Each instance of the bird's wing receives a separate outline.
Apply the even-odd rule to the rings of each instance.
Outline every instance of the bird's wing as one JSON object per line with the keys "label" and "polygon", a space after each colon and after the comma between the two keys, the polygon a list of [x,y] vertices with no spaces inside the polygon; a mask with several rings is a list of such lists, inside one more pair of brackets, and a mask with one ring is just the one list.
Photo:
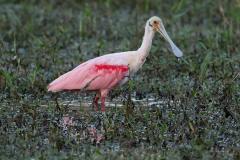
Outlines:
{"label": "bird's wing", "polygon": [[87,84],[85,85],[84,89],[89,90],[110,89],[121,83],[123,80],[129,76],[129,70],[128,66],[124,65],[101,64],[97,64],[92,71],[92,75],[94,76],[90,76],[88,80],[86,80]]}
{"label": "bird's wing", "polygon": [[49,84],[48,89],[48,91],[52,91],[55,92],[63,90],[82,90],[80,89],[93,90],[104,89],[111,88],[119,83],[123,78],[129,74],[127,55],[127,53],[121,52],[123,53],[118,53],[101,56],[88,61],[81,64],[72,70],[64,74]]}

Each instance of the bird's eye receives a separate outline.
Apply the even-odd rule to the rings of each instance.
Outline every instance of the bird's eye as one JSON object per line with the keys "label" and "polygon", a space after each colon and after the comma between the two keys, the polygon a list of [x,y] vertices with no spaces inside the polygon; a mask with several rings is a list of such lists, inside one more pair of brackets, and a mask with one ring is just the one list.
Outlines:
{"label": "bird's eye", "polygon": [[149,26],[152,27],[152,25],[149,20]]}
{"label": "bird's eye", "polygon": [[155,24],[157,24],[157,21],[152,22]]}

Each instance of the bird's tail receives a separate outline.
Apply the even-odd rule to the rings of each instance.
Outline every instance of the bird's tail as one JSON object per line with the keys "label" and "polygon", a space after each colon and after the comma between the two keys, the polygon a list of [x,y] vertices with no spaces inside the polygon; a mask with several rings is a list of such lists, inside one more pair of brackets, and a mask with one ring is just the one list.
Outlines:
{"label": "bird's tail", "polygon": [[52,82],[47,86],[48,91],[51,92],[57,92],[65,89],[64,88],[65,81],[67,78],[69,74],[69,73],[70,72],[66,73],[63,75],[59,77]]}
{"label": "bird's tail", "polygon": [[83,63],[71,71],[68,72],[64,74],[52,82],[47,86],[48,91],[55,92],[61,91],[64,90],[75,90],[82,89],[85,85],[84,80],[86,80],[89,73],[89,66],[85,64],[87,64],[88,63]]}

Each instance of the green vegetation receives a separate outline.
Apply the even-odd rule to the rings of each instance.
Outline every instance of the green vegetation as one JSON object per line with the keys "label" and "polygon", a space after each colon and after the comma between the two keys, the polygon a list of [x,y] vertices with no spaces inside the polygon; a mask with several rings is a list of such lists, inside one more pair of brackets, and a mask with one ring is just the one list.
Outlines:
{"label": "green vegetation", "polygon": [[[167,1],[161,0],[125,0],[117,1],[109,0],[89,1],[71,0],[67,1],[31,0],[0,0],[0,159],[106,159],[240,159],[240,23],[240,2],[236,0],[171,0]],[[107,53],[137,49],[141,43],[146,20],[153,15],[160,16],[163,20],[166,29],[173,40],[184,53],[184,57],[178,61],[168,49],[169,45],[156,34],[151,52],[142,69],[130,83],[124,87],[111,92],[112,103],[123,98],[123,107],[108,107],[106,115],[93,112],[90,106],[87,111],[80,104],[87,97],[93,96],[93,94],[77,93],[67,93],[51,94],[46,91],[46,85],[60,75],[73,68],[85,60]],[[164,101],[164,104],[144,106],[130,101],[131,96],[140,99],[152,96],[159,101]],[[104,135],[104,139],[97,145],[91,138],[87,129],[92,125],[96,127],[98,132]],[[67,115],[73,118],[75,124],[66,128],[62,124],[62,118]],[[69,100],[78,100],[80,106],[74,108],[60,103]]]}

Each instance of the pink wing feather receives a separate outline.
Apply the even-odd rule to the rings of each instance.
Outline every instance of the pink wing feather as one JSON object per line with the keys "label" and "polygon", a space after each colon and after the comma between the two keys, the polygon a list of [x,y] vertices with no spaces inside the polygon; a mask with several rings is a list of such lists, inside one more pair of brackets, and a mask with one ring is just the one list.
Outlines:
{"label": "pink wing feather", "polygon": [[128,54],[119,53],[115,53],[117,54],[111,54],[103,56],[93,59],[81,64],[72,70],[64,74],[49,84],[48,89],[48,91],[59,92],[57,91],[66,90],[82,90],[80,89],[92,90],[109,89],[115,86],[121,82],[129,73],[129,68],[128,70],[126,55]]}

